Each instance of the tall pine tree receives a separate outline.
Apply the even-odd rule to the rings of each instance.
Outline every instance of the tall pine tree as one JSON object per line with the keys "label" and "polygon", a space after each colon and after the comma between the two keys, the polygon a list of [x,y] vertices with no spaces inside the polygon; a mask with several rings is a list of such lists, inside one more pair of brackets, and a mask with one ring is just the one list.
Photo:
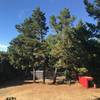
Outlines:
{"label": "tall pine tree", "polygon": [[32,17],[31,15],[28,19],[27,17],[22,24],[16,25],[16,29],[17,29],[19,33],[21,33],[18,37],[11,41],[9,49],[9,56],[11,63],[12,64],[13,64],[17,67],[19,67],[23,69],[23,68],[27,70],[30,66],[32,68],[33,66],[33,73],[34,71],[33,75],[34,83],[35,81],[35,72],[37,67],[42,67],[43,71],[43,83],[45,83],[45,65],[44,65],[46,58],[45,60],[46,52],[46,48],[44,38],[47,32],[48,28],[46,25],[46,22],[45,13],[44,13],[39,9],[41,8],[35,8],[37,9],[33,10]]}

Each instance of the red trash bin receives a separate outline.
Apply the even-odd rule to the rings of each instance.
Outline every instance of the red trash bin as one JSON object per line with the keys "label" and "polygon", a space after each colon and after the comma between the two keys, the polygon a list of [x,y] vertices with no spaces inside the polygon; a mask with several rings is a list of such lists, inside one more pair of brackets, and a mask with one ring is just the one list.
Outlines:
{"label": "red trash bin", "polygon": [[93,81],[93,77],[83,76],[78,78],[80,79],[79,80],[80,84],[86,88],[89,88],[90,86],[90,84],[89,83]]}

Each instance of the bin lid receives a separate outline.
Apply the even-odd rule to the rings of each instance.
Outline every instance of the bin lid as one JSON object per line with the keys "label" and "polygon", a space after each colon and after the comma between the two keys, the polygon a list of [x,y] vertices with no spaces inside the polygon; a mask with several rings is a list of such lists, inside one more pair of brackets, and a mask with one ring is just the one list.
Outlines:
{"label": "bin lid", "polygon": [[93,77],[86,76],[82,77],[89,80],[93,80]]}

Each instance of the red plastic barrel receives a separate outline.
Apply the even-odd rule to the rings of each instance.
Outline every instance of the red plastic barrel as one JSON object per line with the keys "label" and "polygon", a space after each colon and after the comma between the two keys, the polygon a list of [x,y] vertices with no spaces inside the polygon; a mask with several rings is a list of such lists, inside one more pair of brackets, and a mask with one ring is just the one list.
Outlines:
{"label": "red plastic barrel", "polygon": [[84,88],[89,88],[89,82],[92,82],[93,81],[93,77],[83,76],[81,77],[79,77],[79,81],[81,85],[82,83],[82,86],[86,87]]}

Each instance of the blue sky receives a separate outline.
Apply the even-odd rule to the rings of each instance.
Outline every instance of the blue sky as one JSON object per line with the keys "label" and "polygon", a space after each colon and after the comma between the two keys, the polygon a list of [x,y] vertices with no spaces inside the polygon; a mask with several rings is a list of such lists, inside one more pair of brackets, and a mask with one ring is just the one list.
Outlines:
{"label": "blue sky", "polygon": [[[52,15],[58,15],[60,11],[64,8],[69,8],[72,15],[76,16],[77,19],[76,22],[80,19],[81,19],[85,20],[83,21],[94,22],[92,18],[89,18],[87,13],[85,9],[85,7],[83,3],[83,0],[0,0],[0,51],[2,48],[2,50],[6,49],[6,48],[9,44],[9,42],[19,34],[16,30],[15,27],[15,25],[20,23],[23,22],[24,19],[31,15],[33,9],[37,8],[35,7],[39,7],[43,10],[42,11],[46,13],[47,23],[49,26],[49,17]],[[52,32],[50,31],[47,33],[49,34]]]}

